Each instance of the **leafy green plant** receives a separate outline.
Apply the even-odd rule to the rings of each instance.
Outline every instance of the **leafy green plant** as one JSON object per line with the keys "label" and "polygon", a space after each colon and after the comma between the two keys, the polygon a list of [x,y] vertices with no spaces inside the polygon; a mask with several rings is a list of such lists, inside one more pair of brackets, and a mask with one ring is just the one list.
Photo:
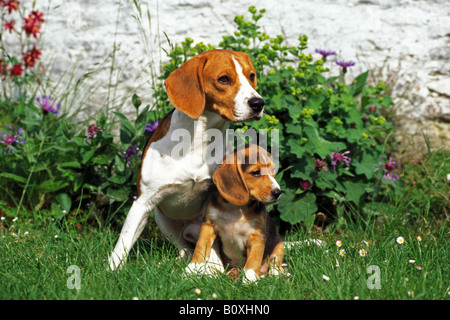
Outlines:
{"label": "leafy green plant", "polygon": [[[249,128],[266,130],[270,140],[276,128],[279,150],[280,170],[277,176],[284,192],[279,203],[270,208],[281,220],[293,225],[299,223],[312,224],[318,211],[340,217],[348,213],[370,215],[384,210],[383,195],[388,188],[401,195],[403,191],[398,171],[398,163],[386,155],[385,145],[393,128],[380,112],[393,104],[390,97],[384,95],[387,89],[386,85],[380,83],[373,87],[366,84],[368,70],[347,84],[346,72],[355,62],[336,61],[336,65],[327,57],[335,53],[316,50],[323,56],[318,60],[307,52],[309,37],[300,34],[297,46],[288,46],[282,36],[271,37],[260,30],[259,22],[265,11],[250,7],[251,21],[246,21],[242,15],[234,18],[237,28],[233,35],[224,36],[218,48],[243,51],[250,55],[258,74],[258,90],[266,102],[265,115],[260,121],[243,124],[232,124],[233,128],[244,131]],[[11,82],[9,88],[18,87],[21,96],[12,95],[13,90],[3,90],[0,102],[0,143],[4,153],[0,160],[0,188],[4,194],[2,206],[6,208],[17,207],[16,214],[50,208],[50,213],[71,222],[84,221],[91,212],[106,212],[107,217],[114,217],[119,212],[126,212],[136,194],[135,186],[139,163],[139,154],[158,122],[172,107],[161,82],[155,82],[153,96],[155,103],[142,108],[139,96],[133,95],[131,100],[136,112],[135,120],[131,121],[119,111],[106,115],[100,110],[96,116],[85,121],[79,121],[65,111],[65,107],[49,96],[37,96],[36,83],[22,82],[16,79],[22,75],[10,75],[12,69],[7,66],[8,73],[1,74],[2,80]],[[192,56],[216,47],[187,38],[178,46],[169,41],[168,62],[162,68],[159,80],[166,79],[170,73]],[[11,214],[12,210],[2,210]]]}
{"label": "leafy green plant", "polygon": [[[77,119],[77,111],[68,112],[71,108],[66,105],[67,100],[60,101],[48,95],[39,96],[37,92],[53,92],[46,74],[37,72],[45,69],[38,60],[42,49],[37,50],[36,46],[40,47],[40,26],[44,21],[43,14],[34,9],[25,20],[25,24],[21,30],[13,22],[14,14],[23,16],[25,9],[18,6],[17,2],[11,1],[0,8],[2,22],[0,39],[4,39],[6,31],[11,31],[11,35],[19,38],[23,50],[28,46],[32,46],[32,55],[27,51],[22,54],[22,63],[8,48],[3,42],[0,48],[0,75],[2,86],[0,101],[0,145],[2,153],[0,160],[0,188],[2,195],[0,202],[0,215],[16,218],[20,215],[21,219],[33,218],[37,224],[45,223],[49,217],[72,223],[85,222],[93,212],[97,218],[111,218],[118,212],[127,210],[136,194],[135,184],[139,163],[139,148],[143,148],[152,130],[146,127],[147,123],[153,123],[162,115],[149,110],[150,105],[140,109],[140,99],[135,95],[131,98],[136,111],[136,119],[133,124],[120,112],[107,114],[100,110],[95,117],[82,121]],[[17,27],[9,30],[5,25]],[[7,11],[9,5],[12,9]]]}
{"label": "leafy green plant", "polygon": [[[401,193],[401,180],[388,178],[385,175],[397,170],[396,163],[392,166],[382,162],[386,157],[385,144],[393,128],[379,112],[392,105],[391,97],[383,95],[387,89],[386,84],[378,83],[374,88],[366,84],[369,71],[362,73],[349,83],[345,83],[345,75],[354,62],[337,61],[335,66],[332,61],[326,61],[327,54],[322,54],[322,59],[316,59],[306,51],[308,47],[308,36],[299,35],[297,46],[288,46],[282,36],[271,37],[260,30],[258,23],[265,13],[264,9],[258,11],[253,5],[249,10],[252,19],[248,22],[242,15],[234,18],[237,28],[232,36],[224,36],[219,48],[242,51],[249,54],[258,72],[258,91],[265,100],[265,115],[261,121],[243,124],[233,124],[234,128],[266,129],[269,133],[273,129],[279,129],[280,169],[278,176],[284,193],[275,209],[283,220],[293,225],[301,222],[311,225],[318,211],[334,215],[342,216],[350,212],[359,212],[368,202],[372,208],[384,206],[376,202],[387,188],[393,188]],[[201,44],[193,46],[193,40],[188,38],[179,46],[174,46],[168,54],[170,62],[164,66],[162,77],[166,77],[185,60],[201,51],[215,48]]]}

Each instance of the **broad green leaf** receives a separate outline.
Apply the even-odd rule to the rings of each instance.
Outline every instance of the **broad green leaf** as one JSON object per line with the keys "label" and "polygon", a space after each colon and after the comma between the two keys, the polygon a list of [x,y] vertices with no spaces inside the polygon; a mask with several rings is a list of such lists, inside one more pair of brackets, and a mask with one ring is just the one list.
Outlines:
{"label": "broad green leaf", "polygon": [[55,198],[58,202],[63,210],[65,210],[68,212],[70,211],[71,207],[71,200],[69,196],[65,193],[60,193],[55,196]]}
{"label": "broad green leaf", "polygon": [[320,136],[317,129],[309,126],[304,127],[304,133],[308,140],[303,147],[307,150],[311,150],[309,152],[318,154],[320,158],[324,158],[337,150],[343,151],[346,149],[346,145],[341,142],[332,142],[328,141]]}
{"label": "broad green leaf", "polygon": [[361,92],[365,85],[369,74],[369,71],[366,71],[355,78],[354,82],[351,86],[353,93],[354,98],[356,96]]}
{"label": "broad green leaf", "polygon": [[355,168],[356,173],[359,174],[363,174],[365,175],[367,179],[371,179],[373,176],[375,171],[374,170],[378,165],[378,161],[374,159],[371,155],[365,153],[362,158],[361,160],[356,159],[352,159],[352,163]]}
{"label": "broad green leaf", "polygon": [[291,192],[286,192],[282,197],[278,206],[278,210],[280,211],[280,218],[284,221],[294,224],[302,222],[309,224],[313,222],[315,217],[314,214],[317,210],[316,197],[313,193],[307,192],[297,195]]}

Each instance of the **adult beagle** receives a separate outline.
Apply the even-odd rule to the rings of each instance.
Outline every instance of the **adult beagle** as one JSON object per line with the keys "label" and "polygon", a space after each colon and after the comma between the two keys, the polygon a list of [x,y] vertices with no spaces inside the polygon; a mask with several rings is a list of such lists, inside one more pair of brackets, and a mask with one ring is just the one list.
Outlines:
{"label": "adult beagle", "polygon": [[[169,99],[175,108],[164,117],[148,142],[143,153],[141,166],[137,181],[138,194],[128,214],[113,252],[109,258],[109,267],[114,270],[125,261],[130,250],[146,225],[149,213],[154,210],[156,221],[162,233],[176,243],[181,255],[188,258],[196,243],[209,194],[208,190],[211,184],[211,177],[218,164],[204,161],[204,152],[208,142],[204,136],[208,129],[219,130],[225,141],[228,122],[250,121],[262,118],[264,101],[255,89],[257,82],[255,69],[248,55],[244,53],[227,50],[212,50],[198,55],[185,63],[176,70],[166,79],[165,84]],[[220,260],[218,248],[212,248],[211,261],[219,270],[223,268]],[[178,152],[174,152],[183,137],[190,145],[189,150],[180,156]]]}
{"label": "adult beagle", "polygon": [[218,166],[213,175],[213,181],[217,188],[213,193],[206,210],[200,233],[191,262],[186,268],[186,273],[209,273],[205,268],[205,263],[210,257],[211,249],[215,242],[219,242],[223,263],[232,269],[244,267],[245,281],[251,282],[257,280],[261,273],[278,274],[282,269],[281,265],[284,252],[283,242],[266,210],[265,203],[273,202],[279,198],[281,193],[280,187],[274,178],[275,166],[269,153],[262,148],[255,145],[250,146],[235,152],[233,164],[224,162]]}

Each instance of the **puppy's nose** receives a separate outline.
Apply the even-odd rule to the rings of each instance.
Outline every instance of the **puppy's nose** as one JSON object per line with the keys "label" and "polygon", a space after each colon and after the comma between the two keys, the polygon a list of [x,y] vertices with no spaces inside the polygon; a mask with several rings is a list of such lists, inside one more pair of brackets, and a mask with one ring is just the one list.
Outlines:
{"label": "puppy's nose", "polygon": [[264,100],[261,98],[255,97],[248,100],[248,103],[251,109],[255,112],[260,112],[263,108],[265,104]]}
{"label": "puppy's nose", "polygon": [[280,196],[282,192],[280,189],[276,189],[271,192],[274,199],[277,200]]}

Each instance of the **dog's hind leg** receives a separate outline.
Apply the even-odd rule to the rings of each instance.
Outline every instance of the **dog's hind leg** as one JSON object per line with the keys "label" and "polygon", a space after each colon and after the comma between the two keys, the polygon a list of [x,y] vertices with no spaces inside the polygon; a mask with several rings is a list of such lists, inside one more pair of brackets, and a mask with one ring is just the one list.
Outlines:
{"label": "dog's hind leg", "polygon": [[142,232],[147,222],[149,213],[155,208],[147,203],[141,203],[138,198],[133,204],[127,216],[116,245],[109,259],[109,265],[112,271],[114,270],[122,265],[126,261],[128,254]]}

